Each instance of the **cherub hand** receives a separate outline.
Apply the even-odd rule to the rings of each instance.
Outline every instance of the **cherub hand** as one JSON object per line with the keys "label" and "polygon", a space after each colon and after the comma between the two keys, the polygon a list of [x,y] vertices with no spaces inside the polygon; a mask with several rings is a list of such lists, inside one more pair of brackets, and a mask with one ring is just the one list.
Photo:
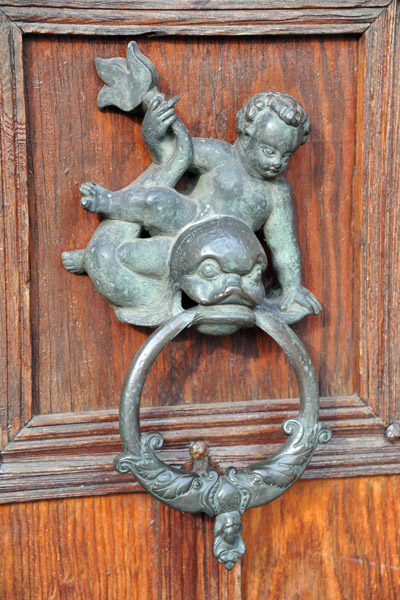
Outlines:
{"label": "cherub hand", "polygon": [[145,114],[142,125],[142,134],[146,144],[152,151],[154,144],[155,144],[166,137],[167,132],[170,126],[177,120],[177,116],[175,113],[174,105],[179,99],[178,95],[167,101],[165,96],[163,94],[159,94],[151,103]]}
{"label": "cherub hand", "polygon": [[319,314],[322,309],[322,306],[313,294],[303,286],[295,286],[290,289],[284,296],[283,301],[280,308],[283,311],[287,311],[295,302],[302,306],[308,310],[310,314]]}
{"label": "cherub hand", "polygon": [[106,214],[109,210],[110,206],[111,193],[108,190],[93,182],[84,182],[79,189],[83,196],[81,200],[81,206],[86,210],[93,213],[102,213]]}

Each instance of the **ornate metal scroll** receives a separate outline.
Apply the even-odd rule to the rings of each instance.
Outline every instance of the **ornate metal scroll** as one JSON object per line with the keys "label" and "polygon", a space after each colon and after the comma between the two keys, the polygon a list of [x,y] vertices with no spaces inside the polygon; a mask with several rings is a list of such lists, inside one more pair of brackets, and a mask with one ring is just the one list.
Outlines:
{"label": "ornate metal scroll", "polygon": [[[319,399],[316,378],[309,356],[300,341],[288,326],[310,313],[318,313],[321,308],[314,295],[301,285],[300,256],[295,230],[290,186],[282,176],[291,155],[309,136],[309,118],[299,102],[286,93],[262,92],[253,96],[237,114],[237,140],[234,145],[211,139],[193,139],[174,111],[177,96],[168,101],[157,89],[157,70],[131,41],[126,58],[96,59],[97,70],[105,85],[99,93],[98,107],[113,105],[125,111],[144,109],[142,134],[154,160],[149,168],[125,189],[113,193],[90,181],[82,185],[82,208],[105,217],[86,248],[62,253],[64,266],[74,273],[88,273],[96,289],[111,302],[118,318],[124,322],[158,327],[135,356],[124,382],[120,405],[120,427],[124,452],[115,459],[115,467],[120,473],[132,472],[140,484],[157,499],[174,508],[191,513],[202,512],[216,517],[214,531],[214,556],[229,569],[245,552],[240,515],[250,508],[268,503],[278,497],[298,479],[308,464],[318,443],[330,440],[330,430],[318,423]],[[195,327],[204,334],[224,335],[253,326],[261,328],[282,347],[295,371],[300,391],[300,411],[297,418],[285,421],[282,428],[289,438],[273,456],[240,470],[231,467],[223,473],[220,468],[186,471],[164,464],[154,452],[163,445],[162,435],[156,433],[142,435],[140,428],[140,399],[146,377],[158,353],[186,327]],[[281,289],[267,294],[262,276],[267,264],[266,255],[254,232],[262,228],[271,254]],[[192,176],[192,185],[186,193],[177,192],[174,187],[185,172]],[[183,297],[189,298],[195,306],[187,311],[182,306]]]}

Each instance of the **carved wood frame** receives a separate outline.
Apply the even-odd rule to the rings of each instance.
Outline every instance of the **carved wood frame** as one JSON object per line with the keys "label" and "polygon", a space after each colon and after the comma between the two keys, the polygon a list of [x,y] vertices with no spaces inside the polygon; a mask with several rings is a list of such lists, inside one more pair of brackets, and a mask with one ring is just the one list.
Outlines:
{"label": "carved wood frame", "polygon": [[[1,242],[0,292],[5,299],[5,310],[0,311],[0,342],[4,351],[0,356],[0,419],[3,449],[0,473],[0,502],[142,490],[133,481],[112,471],[112,459],[120,450],[117,410],[33,416],[32,393],[29,280],[29,220],[27,188],[26,129],[22,56],[23,34],[141,35],[259,35],[360,34],[357,115],[357,145],[355,189],[363,208],[361,225],[360,298],[360,396],[322,399],[321,419],[333,429],[333,442],[318,449],[304,477],[311,478],[400,473],[400,450],[385,437],[386,425],[400,418],[400,361],[396,360],[400,339],[400,253],[392,242],[400,238],[400,167],[400,132],[395,120],[400,116],[400,61],[399,57],[400,13],[398,0],[338,0],[292,1],[288,10],[286,0],[251,0],[243,10],[243,0],[190,0],[182,7],[182,0],[120,1],[116,11],[113,0],[70,0],[64,9],[57,0],[0,1],[1,90],[0,163],[3,175],[0,220]],[[205,434],[213,444],[213,456],[223,464],[241,465],[260,458],[280,445],[280,422],[296,413],[296,400],[262,400],[243,403],[143,409],[144,431],[160,430],[167,441],[161,456],[164,461],[185,462],[187,442]],[[266,444],[260,444],[260,434],[265,435]]]}

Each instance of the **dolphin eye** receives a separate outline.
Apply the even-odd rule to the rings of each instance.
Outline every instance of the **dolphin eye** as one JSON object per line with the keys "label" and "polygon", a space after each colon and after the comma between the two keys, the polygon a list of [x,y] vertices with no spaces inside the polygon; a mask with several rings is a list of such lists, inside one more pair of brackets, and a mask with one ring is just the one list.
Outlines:
{"label": "dolphin eye", "polygon": [[214,262],[208,261],[202,264],[199,270],[199,273],[203,278],[208,279],[212,279],[216,277],[220,272],[219,265],[213,261]]}

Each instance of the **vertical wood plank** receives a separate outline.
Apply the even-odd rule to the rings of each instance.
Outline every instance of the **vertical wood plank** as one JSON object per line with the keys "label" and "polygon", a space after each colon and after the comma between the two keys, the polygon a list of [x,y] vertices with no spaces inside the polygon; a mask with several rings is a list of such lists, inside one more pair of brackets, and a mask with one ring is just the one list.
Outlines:
{"label": "vertical wood plank", "polygon": [[227,571],[223,565],[220,565],[220,579],[219,600],[242,600],[242,567],[243,563],[240,559],[231,571]]}
{"label": "vertical wood plank", "polygon": [[[196,515],[184,514],[160,504],[158,511],[159,516],[158,561],[157,566],[160,577],[160,600],[167,598],[190,598],[194,600],[213,600],[219,597],[219,566],[212,555],[213,533],[212,535],[213,519],[201,514]],[[239,596],[233,600],[240,600]]]}
{"label": "vertical wood plank", "polygon": [[250,511],[244,515],[244,538],[248,550],[242,566],[243,578],[243,600],[390,600],[398,600],[400,593],[400,529],[396,526],[400,518],[400,504],[398,500],[400,489],[400,477],[359,478],[340,480],[316,481],[310,484],[300,481],[279,499],[266,506]]}
{"label": "vertical wood plank", "polygon": [[206,600],[398,600],[400,593],[400,530],[396,526],[400,518],[400,475],[338,480],[301,481],[273,503],[246,513],[243,518],[246,555],[228,574],[212,557],[212,520],[201,515],[183,515],[158,503],[146,494],[127,494],[104,497],[43,501],[0,506],[2,541],[0,547],[0,595],[3,600],[173,600],[177,599]]}
{"label": "vertical wood plank", "polygon": [[4,446],[31,417],[31,352],[29,306],[29,288],[30,284],[29,263],[29,221],[27,199],[26,132],[22,53],[22,35],[19,29],[6,18],[0,14],[0,164],[2,175],[0,214],[0,295],[5,301],[0,314],[0,410],[1,442]]}
{"label": "vertical wood plank", "polygon": [[155,503],[146,494],[120,496],[20,504],[5,506],[0,518],[3,533],[0,593],[2,600],[108,600],[128,598],[132,600],[158,600],[158,574],[154,558],[157,553],[155,515]]}
{"label": "vertical wood plank", "polygon": [[400,417],[400,363],[398,359],[398,351],[400,343],[400,208],[400,131],[398,126],[400,115],[400,98],[399,3],[394,1],[367,31],[364,37],[364,82],[359,101],[362,105],[358,123],[358,146],[363,148],[358,157],[358,166],[362,187],[361,287],[361,311],[360,318],[362,326],[361,347],[361,395],[384,421],[389,422]]}
{"label": "vertical wood plank", "polygon": [[0,524],[3,534],[3,543],[0,549],[0,595],[3,600],[54,600],[70,598],[74,600],[164,600],[186,598],[193,600],[241,600],[240,583],[240,566],[229,574],[212,556],[212,532],[213,520],[203,515],[183,515],[159,503],[146,494],[113,496],[5,505],[0,508]]}

